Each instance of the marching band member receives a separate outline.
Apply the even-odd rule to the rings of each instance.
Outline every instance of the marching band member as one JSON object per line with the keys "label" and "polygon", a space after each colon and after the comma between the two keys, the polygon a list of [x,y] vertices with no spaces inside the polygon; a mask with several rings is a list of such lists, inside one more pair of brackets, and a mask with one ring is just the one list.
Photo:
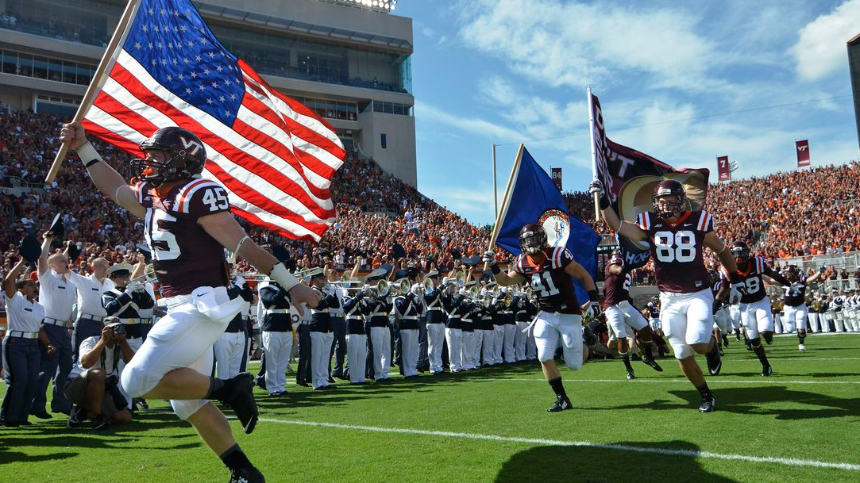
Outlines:
{"label": "marching band member", "polygon": [[270,280],[267,284],[259,289],[258,317],[260,329],[261,346],[264,352],[265,362],[265,388],[270,396],[280,396],[286,394],[286,371],[293,343],[291,306],[287,292],[275,280]]}
{"label": "marching band member", "polygon": [[224,379],[230,379],[245,371],[248,353],[248,343],[246,314],[248,314],[253,297],[253,293],[243,277],[236,275],[233,282],[227,289],[228,295],[232,298],[241,297],[246,303],[242,311],[235,316],[229,323],[225,331],[214,345],[216,372],[218,377]]}
{"label": "marching band member", "polygon": [[465,289],[461,287],[456,295],[454,285],[447,285],[442,298],[443,309],[448,316],[445,329],[445,340],[447,344],[449,356],[449,368],[450,372],[455,373],[462,371],[464,367],[462,356],[463,335],[461,317],[459,308],[465,297]]}
{"label": "marching band member", "polygon": [[389,290],[387,286],[383,291],[379,292],[373,299],[372,311],[370,314],[370,328],[371,350],[373,373],[373,377],[377,382],[389,380],[389,374],[392,354],[391,349],[391,334],[389,326],[389,315],[393,307],[387,298]]}
{"label": "marching band member", "polygon": [[[329,308],[332,327],[333,342],[328,362],[328,379],[330,383],[333,382],[332,377],[336,377],[340,379],[344,379],[344,368],[347,351],[347,343],[346,338],[347,330],[343,306],[347,288],[337,285],[337,271],[333,269],[327,269],[327,276],[331,289],[338,300],[337,308],[333,306]],[[331,363],[332,358],[334,358],[334,367],[332,370]]]}
{"label": "marching band member", "polygon": [[439,272],[434,270],[428,273],[426,279],[431,281],[424,284],[423,296],[424,304],[426,308],[426,316],[428,347],[428,355],[430,370],[433,375],[443,372],[443,364],[442,355],[446,337],[446,332],[445,323],[447,319],[446,310],[444,306],[442,291],[438,285]]}
{"label": "marching band member", "polygon": [[476,366],[490,366],[495,365],[495,360],[494,353],[496,333],[494,327],[494,308],[490,299],[487,289],[485,288],[480,291],[481,300],[477,303],[480,309],[480,315],[474,318],[477,327],[475,339],[475,348],[474,357],[476,362]]}
{"label": "marching band member", "polygon": [[311,359],[312,385],[315,390],[326,390],[336,388],[329,382],[329,371],[332,346],[334,338],[331,328],[331,320],[330,309],[334,307],[340,309],[340,301],[335,291],[336,287],[327,284],[326,276],[321,270],[311,276],[311,286],[320,291],[323,295],[319,306],[311,311],[312,317],[310,326],[311,344]]}
{"label": "marching band member", "polygon": [[503,343],[503,355],[504,363],[511,364],[517,362],[515,345],[518,331],[513,310],[513,300],[511,296],[506,304],[507,297],[509,288],[502,287],[499,294],[501,307],[501,314],[504,332]]}
{"label": "marching band member", "polygon": [[401,360],[400,367],[402,375],[407,378],[417,377],[418,351],[419,346],[418,341],[419,331],[418,320],[422,307],[421,302],[418,298],[416,292],[422,289],[420,285],[414,284],[408,293],[397,296],[394,300],[394,305],[399,325],[402,344]]}
{"label": "marching band member", "polygon": [[365,313],[370,313],[369,301],[365,299],[365,290],[360,290],[353,296],[345,296],[343,308],[346,316],[347,333],[346,337],[347,349],[347,363],[344,376],[349,379],[351,384],[366,384],[366,376],[367,338],[365,330]]}

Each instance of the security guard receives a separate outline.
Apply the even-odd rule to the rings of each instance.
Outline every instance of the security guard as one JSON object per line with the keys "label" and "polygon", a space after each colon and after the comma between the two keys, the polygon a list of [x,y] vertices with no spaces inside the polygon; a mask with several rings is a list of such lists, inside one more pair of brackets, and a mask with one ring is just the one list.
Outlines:
{"label": "security guard", "polygon": [[30,404],[36,393],[40,365],[41,353],[37,339],[45,346],[45,352],[50,355],[54,353],[55,348],[50,341],[42,324],[45,314],[44,308],[36,301],[38,289],[35,283],[30,280],[17,281],[18,276],[24,269],[26,263],[22,258],[4,279],[4,291],[6,299],[6,309],[9,329],[3,341],[3,365],[5,373],[6,392],[0,406],[0,426],[13,427],[32,424],[28,421]]}
{"label": "security guard", "polygon": [[[445,324],[447,317],[443,306],[441,288],[439,285],[439,272],[434,270],[427,274],[426,279],[432,280],[432,289],[428,283],[427,288],[422,290],[425,309],[427,340],[427,355],[429,362],[429,369],[433,375],[443,372],[442,355],[445,339]],[[419,357],[419,366],[421,363],[421,357],[425,354],[421,353]]]}
{"label": "security guard", "polygon": [[407,378],[418,377],[417,369],[418,365],[419,333],[418,317],[421,312],[422,306],[416,292],[423,289],[417,284],[406,294],[394,298],[394,305],[399,326],[402,345],[400,369],[401,374]]}
{"label": "security guard", "polygon": [[247,316],[254,296],[249,286],[243,277],[236,275],[233,281],[227,289],[228,295],[231,299],[240,297],[246,302],[242,311],[235,315],[228,325],[225,331],[213,345],[217,377],[221,379],[231,379],[246,370],[248,350]]}
{"label": "security guard", "polygon": [[449,370],[453,373],[457,373],[463,370],[462,353],[463,335],[461,318],[458,308],[465,298],[465,289],[459,289],[459,293],[455,293],[455,287],[452,285],[446,285],[445,291],[441,297],[444,312],[447,316],[445,327],[445,340],[447,345],[449,358]]}
{"label": "security guard", "polygon": [[46,410],[46,392],[50,379],[54,380],[51,406],[52,412],[70,413],[71,405],[63,393],[63,388],[72,368],[72,343],[69,332],[72,310],[77,298],[76,286],[68,280],[69,275],[68,260],[64,254],[52,253],[51,243],[55,235],[50,230],[43,235],[42,252],[37,264],[38,276],[40,284],[39,295],[39,303],[44,307],[45,315],[43,322],[47,335],[56,350],[50,354],[43,348],[38,383],[35,396],[30,407],[30,413],[41,419],[48,419],[52,417]]}
{"label": "security guard", "polygon": [[292,326],[292,317],[290,311],[290,303],[286,291],[274,281],[270,281],[267,285],[259,289],[259,303],[262,308],[260,321],[261,346],[264,352],[266,365],[264,378],[265,388],[271,396],[280,396],[286,394],[286,371],[293,343]]}
{"label": "security guard", "polygon": [[322,299],[317,307],[311,310],[310,334],[311,338],[311,361],[312,385],[315,390],[324,390],[335,389],[334,385],[329,382],[329,373],[331,353],[334,338],[332,331],[330,311],[332,307],[340,308],[340,302],[335,292],[335,287],[327,284],[326,276],[321,269],[311,276],[311,286],[322,293]]}
{"label": "security guard", "polygon": [[77,363],[79,356],[79,348],[81,343],[89,337],[101,334],[104,318],[107,314],[102,304],[102,297],[105,292],[114,288],[114,283],[105,276],[110,264],[105,258],[100,257],[93,260],[90,264],[91,275],[85,277],[72,271],[70,281],[77,287],[77,318],[74,324],[73,339],[73,362]]}
{"label": "security guard", "polygon": [[[347,330],[343,307],[346,289],[333,282],[338,282],[337,271],[329,268],[327,278],[331,283],[330,288],[338,300],[338,307],[329,307],[333,338],[333,342],[328,364],[328,378],[330,383],[333,382],[332,377],[336,377],[340,379],[345,379],[344,374],[344,367],[347,350],[347,343],[346,338]],[[332,369],[330,360],[334,357],[334,368]]]}

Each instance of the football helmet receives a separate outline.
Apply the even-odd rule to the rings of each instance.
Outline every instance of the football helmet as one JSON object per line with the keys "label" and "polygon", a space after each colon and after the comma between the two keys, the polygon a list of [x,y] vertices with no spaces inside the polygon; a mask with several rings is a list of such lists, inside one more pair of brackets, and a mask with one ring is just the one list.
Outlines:
{"label": "football helmet", "polygon": [[783,275],[788,281],[793,283],[799,281],[800,277],[800,271],[798,267],[794,265],[789,265],[783,269]]}
{"label": "football helmet", "polygon": [[617,264],[624,265],[624,260],[622,252],[620,249],[616,249],[612,251],[612,252],[610,260],[610,264]]}
{"label": "football helmet", "polygon": [[[159,129],[138,146],[147,155],[145,159],[132,160],[132,166],[138,178],[149,182],[156,186],[160,185],[166,182],[189,179],[203,171],[207,156],[203,142],[194,134],[187,130],[177,127],[168,127]],[[148,151],[163,151],[167,157],[162,161],[155,160]]]}
{"label": "football helmet", "polygon": [[750,250],[746,243],[742,241],[735,241],[731,248],[731,252],[739,268],[746,265],[748,263],[750,256]]}
{"label": "football helmet", "polygon": [[520,231],[519,236],[520,245],[522,252],[530,255],[538,253],[544,250],[548,245],[548,239],[545,229],[539,224],[531,223],[523,226]]}
{"label": "football helmet", "polygon": [[[683,184],[676,180],[670,179],[662,181],[655,186],[652,193],[652,202],[654,211],[662,218],[670,218],[678,216],[683,212],[686,205],[686,192]],[[673,202],[662,198],[672,196],[676,197],[677,201]]]}

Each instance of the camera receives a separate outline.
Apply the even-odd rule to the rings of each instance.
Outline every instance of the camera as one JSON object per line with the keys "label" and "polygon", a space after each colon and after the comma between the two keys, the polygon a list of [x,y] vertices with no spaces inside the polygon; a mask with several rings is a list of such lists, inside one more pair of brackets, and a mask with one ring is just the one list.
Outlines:
{"label": "camera", "polygon": [[124,326],[120,323],[116,322],[108,324],[107,323],[106,327],[111,329],[113,333],[114,336],[120,334],[124,335],[126,334],[126,330]]}

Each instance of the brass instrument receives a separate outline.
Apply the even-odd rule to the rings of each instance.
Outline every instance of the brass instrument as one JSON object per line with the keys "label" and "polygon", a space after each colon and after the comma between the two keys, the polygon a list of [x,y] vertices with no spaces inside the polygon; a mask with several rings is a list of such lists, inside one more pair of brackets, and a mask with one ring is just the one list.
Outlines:
{"label": "brass instrument", "polygon": [[403,278],[394,282],[394,287],[390,290],[392,290],[392,296],[404,295],[408,294],[412,286],[411,281],[407,278]]}
{"label": "brass instrument", "polygon": [[468,296],[473,300],[477,301],[479,297],[480,291],[478,285],[474,285],[468,289]]}
{"label": "brass instrument", "polygon": [[425,293],[428,293],[434,289],[435,289],[435,284],[431,278],[427,277],[428,278],[425,278],[422,284]]}
{"label": "brass instrument", "polygon": [[379,280],[375,288],[376,295],[379,296],[385,297],[389,295],[390,288],[390,284],[385,280]]}

